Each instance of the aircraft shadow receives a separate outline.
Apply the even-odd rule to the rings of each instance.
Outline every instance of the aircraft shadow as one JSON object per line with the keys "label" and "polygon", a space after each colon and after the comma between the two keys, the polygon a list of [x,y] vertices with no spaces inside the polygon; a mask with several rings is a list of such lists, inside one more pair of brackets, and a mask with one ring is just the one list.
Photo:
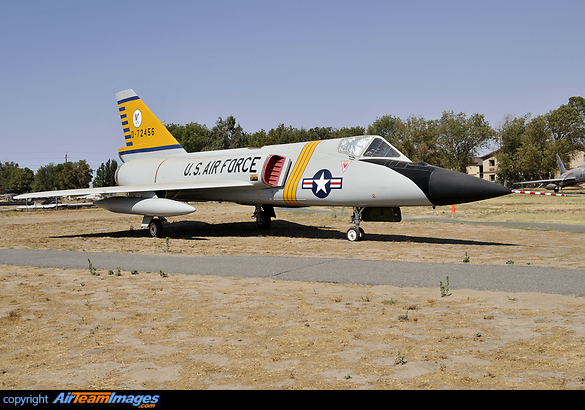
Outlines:
{"label": "aircraft shadow", "polygon": [[[332,228],[306,225],[275,219],[269,229],[259,229],[254,222],[237,222],[213,224],[200,221],[185,221],[173,222],[165,225],[164,235],[172,239],[195,240],[205,240],[209,238],[234,237],[259,237],[257,236],[315,239],[346,239],[345,232]],[[499,246],[517,246],[513,244],[473,240],[406,235],[366,233],[366,241],[431,244],[466,245]],[[147,229],[138,229],[96,233],[69,235],[56,235],[51,238],[141,238],[149,235]]]}

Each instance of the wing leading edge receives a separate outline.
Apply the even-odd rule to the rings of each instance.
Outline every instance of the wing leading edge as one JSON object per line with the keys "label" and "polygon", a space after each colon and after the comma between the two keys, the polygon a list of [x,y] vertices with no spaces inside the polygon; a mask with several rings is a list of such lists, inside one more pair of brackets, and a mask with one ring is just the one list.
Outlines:
{"label": "wing leading edge", "polygon": [[546,183],[553,183],[571,181],[573,181],[577,178],[573,177],[568,177],[566,178],[558,178],[552,179],[538,180],[528,181],[518,182],[517,184],[523,185],[524,184]]}
{"label": "wing leading edge", "polygon": [[14,199],[49,198],[71,196],[79,196],[100,194],[107,195],[107,194],[152,192],[157,191],[180,191],[204,189],[225,188],[244,188],[253,186],[251,182],[230,180],[220,181],[185,182],[175,183],[162,183],[139,185],[129,185],[105,187],[73,189],[67,190],[46,191],[17,195]]}

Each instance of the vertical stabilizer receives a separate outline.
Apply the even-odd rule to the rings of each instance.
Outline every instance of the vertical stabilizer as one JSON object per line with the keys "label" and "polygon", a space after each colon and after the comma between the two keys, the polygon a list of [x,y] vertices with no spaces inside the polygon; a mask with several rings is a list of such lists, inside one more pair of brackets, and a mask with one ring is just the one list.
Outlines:
{"label": "vertical stabilizer", "polygon": [[169,156],[185,154],[186,152],[172,135],[150,110],[142,101],[133,90],[129,89],[124,91],[118,92],[116,96],[126,144],[118,150],[120,158],[123,162],[137,158]]}
{"label": "vertical stabilizer", "polygon": [[563,163],[558,154],[556,154],[556,156],[557,164],[558,164],[561,175],[567,172],[567,171]]}

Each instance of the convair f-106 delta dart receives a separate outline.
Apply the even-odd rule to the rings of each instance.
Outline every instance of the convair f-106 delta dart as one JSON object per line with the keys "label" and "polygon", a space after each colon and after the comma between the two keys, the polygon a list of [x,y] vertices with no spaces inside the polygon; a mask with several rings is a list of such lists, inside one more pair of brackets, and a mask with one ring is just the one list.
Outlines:
{"label": "convair f-106 delta dart", "polygon": [[114,212],[143,215],[142,226],[148,227],[151,236],[163,237],[163,223],[166,217],[188,214],[195,211],[194,207],[182,201],[226,201],[255,206],[254,216],[259,227],[267,228],[275,214],[274,207],[345,206],[353,208],[352,225],[346,233],[350,242],[364,239],[364,232],[360,225],[360,221],[377,221],[400,222],[401,216],[400,207],[449,205],[482,200],[508,194],[513,191],[497,184],[462,173],[418,162],[412,162],[380,136],[366,135],[346,138],[249,148],[187,153],[166,128],[142,101],[132,89],[116,93],[126,145],[119,149],[119,156],[123,163],[116,172],[117,186],[94,188],[39,192],[20,195],[18,199],[101,194],[107,196],[94,204]]}

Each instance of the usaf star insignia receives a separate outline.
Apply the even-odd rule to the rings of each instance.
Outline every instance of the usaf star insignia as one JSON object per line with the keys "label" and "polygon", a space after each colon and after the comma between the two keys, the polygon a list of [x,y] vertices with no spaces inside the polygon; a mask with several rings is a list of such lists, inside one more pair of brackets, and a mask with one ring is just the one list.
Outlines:
{"label": "usaf star insignia", "polygon": [[303,178],[302,189],[311,189],[315,196],[322,199],[327,197],[330,193],[332,189],[342,189],[342,182],[343,178],[338,177],[334,178],[329,170],[323,169],[316,172],[313,178]]}

